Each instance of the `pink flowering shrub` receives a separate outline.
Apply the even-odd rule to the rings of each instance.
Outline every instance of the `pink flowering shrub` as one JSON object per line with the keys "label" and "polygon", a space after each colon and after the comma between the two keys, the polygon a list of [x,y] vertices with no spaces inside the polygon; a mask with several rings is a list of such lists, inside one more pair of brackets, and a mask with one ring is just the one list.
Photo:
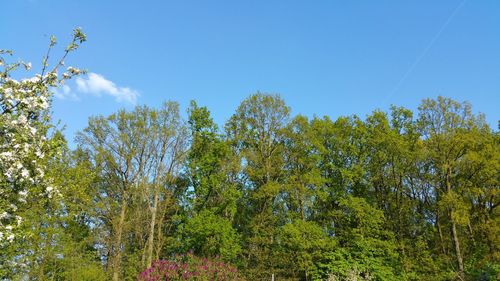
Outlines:
{"label": "pink flowering shrub", "polygon": [[219,280],[243,280],[235,267],[222,261],[218,258],[213,259],[201,258],[197,257],[190,253],[182,255],[177,255],[173,258],[169,260],[160,260],[156,261],[147,269],[141,273],[138,278],[139,281],[155,281],[194,280],[204,281]]}

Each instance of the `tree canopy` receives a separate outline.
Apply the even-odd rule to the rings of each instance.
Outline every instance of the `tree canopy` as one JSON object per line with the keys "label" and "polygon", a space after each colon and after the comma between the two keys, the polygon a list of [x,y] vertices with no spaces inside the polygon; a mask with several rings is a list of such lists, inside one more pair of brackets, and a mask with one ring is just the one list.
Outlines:
{"label": "tree canopy", "polygon": [[[355,115],[336,118],[296,116],[278,94],[256,93],[244,99],[224,126],[215,123],[208,108],[192,102],[184,119],[178,103],[170,100],[156,107],[138,106],[132,110],[121,110],[108,116],[91,116],[86,127],[76,137],[77,147],[69,149],[63,135],[50,116],[52,90],[83,71],[69,66],[61,77],[62,59],[50,70],[47,54],[41,74],[19,81],[12,78],[12,72],[19,68],[30,69],[30,64],[22,62],[7,63],[8,51],[0,51],[0,280],[135,280],[166,271],[175,266],[175,277],[195,280],[198,273],[218,275],[207,268],[220,266],[225,275],[251,280],[322,280],[498,280],[500,276],[500,226],[499,205],[500,135],[485,122],[482,114],[474,114],[470,104],[443,97],[423,100],[417,112],[394,106],[387,112],[376,110],[364,118]],[[85,35],[77,28],[63,58],[85,41]],[[189,277],[178,270],[178,266],[189,268]],[[187,252],[190,261],[179,258]],[[53,37],[50,48],[57,43]]]}

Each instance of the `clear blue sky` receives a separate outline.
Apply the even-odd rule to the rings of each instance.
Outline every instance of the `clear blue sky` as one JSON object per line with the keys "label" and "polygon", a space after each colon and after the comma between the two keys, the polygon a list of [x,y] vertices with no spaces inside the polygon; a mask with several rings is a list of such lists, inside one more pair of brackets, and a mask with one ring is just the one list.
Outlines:
{"label": "clear blue sky", "polygon": [[[14,57],[32,61],[36,69],[45,51],[50,34],[56,35],[61,43],[67,42],[73,27],[81,26],[88,36],[88,42],[68,60],[67,64],[85,68],[107,81],[103,87],[92,88],[86,79],[86,92],[72,82],[66,98],[54,100],[54,116],[68,126],[66,132],[70,141],[75,131],[83,129],[90,115],[108,114],[122,107],[133,108],[130,99],[117,100],[123,92],[138,94],[137,104],[157,105],[164,100],[179,101],[184,111],[191,99],[209,107],[218,123],[222,124],[234,111],[242,99],[257,91],[279,93],[292,108],[294,114],[339,116],[357,114],[363,117],[376,108],[386,109],[393,104],[415,109],[423,98],[441,95],[471,102],[475,110],[486,114],[488,122],[495,128],[500,115],[500,0],[360,1],[154,1],[67,1],[17,0],[2,2],[0,21],[0,48],[16,50]],[[101,96],[92,94],[92,90],[101,91]]]}

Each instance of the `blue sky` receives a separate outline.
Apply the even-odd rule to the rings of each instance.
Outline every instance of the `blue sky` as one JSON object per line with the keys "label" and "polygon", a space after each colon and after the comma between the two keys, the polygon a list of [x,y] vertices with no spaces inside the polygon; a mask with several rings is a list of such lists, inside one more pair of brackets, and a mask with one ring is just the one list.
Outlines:
{"label": "blue sky", "polygon": [[486,114],[488,121],[495,129],[499,118],[500,94],[500,0],[382,1],[176,1],[67,1],[17,0],[3,2],[0,20],[0,48],[16,50],[14,59],[21,58],[33,62],[35,70],[39,66],[51,34],[58,36],[61,50],[74,27],[81,26],[88,36],[88,42],[65,63],[87,69],[95,75],[71,82],[54,102],[54,116],[67,126],[66,133],[70,142],[75,132],[84,128],[90,115],[106,115],[120,108],[132,108],[134,103],[155,106],[166,100],[179,101],[184,111],[192,98],[209,108],[220,125],[232,114],[242,99],[257,91],[280,94],[292,108],[294,114],[337,116],[355,114],[364,117],[376,108],[385,110],[392,104],[415,109],[423,98],[441,95],[471,102],[475,110]]}

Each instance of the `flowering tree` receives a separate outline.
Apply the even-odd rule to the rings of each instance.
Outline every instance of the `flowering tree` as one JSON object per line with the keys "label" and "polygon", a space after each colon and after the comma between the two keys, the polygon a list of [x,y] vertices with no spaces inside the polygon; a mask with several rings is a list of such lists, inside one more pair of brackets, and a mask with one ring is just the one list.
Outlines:
{"label": "flowering tree", "polygon": [[0,50],[0,275],[15,267],[16,261],[22,258],[22,254],[13,254],[16,240],[26,239],[30,234],[29,230],[31,226],[24,219],[23,214],[27,213],[31,206],[30,202],[35,202],[42,199],[47,200],[56,200],[59,193],[46,171],[47,163],[60,152],[62,138],[50,133],[56,131],[51,123],[50,111],[51,90],[61,85],[64,81],[82,73],[78,68],[69,67],[60,77],[59,72],[64,65],[64,60],[68,54],[77,49],[86,39],[85,34],[79,29],[75,29],[71,43],[67,46],[61,59],[53,66],[49,66],[49,60],[50,52],[56,44],[56,38],[52,36],[46,56],[43,58],[41,73],[30,78],[19,80],[14,79],[20,70],[30,71],[32,64],[21,61],[12,63],[6,62],[5,58],[13,53],[7,50]]}
{"label": "flowering tree", "polygon": [[153,281],[168,280],[170,281],[179,280],[243,280],[235,267],[225,263],[217,258],[213,259],[201,258],[195,256],[191,253],[184,255],[178,255],[169,260],[160,260],[153,262],[152,266],[144,271],[139,275],[138,280],[143,281]]}

